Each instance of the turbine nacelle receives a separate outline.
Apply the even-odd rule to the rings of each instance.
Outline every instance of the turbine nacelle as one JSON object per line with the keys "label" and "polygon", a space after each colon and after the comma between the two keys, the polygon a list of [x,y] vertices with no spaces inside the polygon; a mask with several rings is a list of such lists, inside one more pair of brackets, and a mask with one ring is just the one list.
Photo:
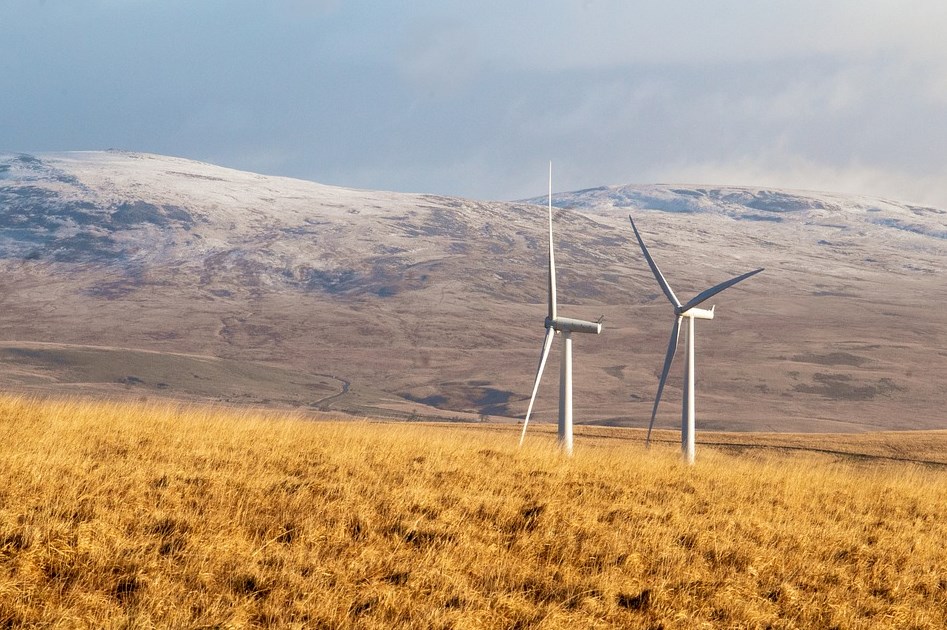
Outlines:
{"label": "turbine nacelle", "polygon": [[558,332],[565,332],[569,333],[576,332],[581,333],[600,334],[602,330],[602,323],[561,317],[552,318],[546,317],[545,322],[545,326],[547,329],[551,328]]}
{"label": "turbine nacelle", "polygon": [[714,318],[714,312],[715,306],[709,310],[693,307],[685,311],[677,308],[674,310],[679,317],[688,317],[694,319],[703,319],[710,320]]}

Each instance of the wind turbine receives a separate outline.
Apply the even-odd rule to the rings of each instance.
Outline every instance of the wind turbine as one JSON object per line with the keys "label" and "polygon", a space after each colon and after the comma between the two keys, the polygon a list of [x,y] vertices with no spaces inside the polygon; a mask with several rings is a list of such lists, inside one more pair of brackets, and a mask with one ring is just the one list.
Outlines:
{"label": "wind turbine", "polygon": [[678,343],[682,319],[687,319],[687,358],[684,375],[684,386],[682,412],[682,454],[687,464],[693,464],[695,456],[695,372],[694,357],[695,319],[713,319],[715,306],[708,310],[695,307],[724,290],[764,270],[761,268],[741,275],[716,285],[702,292],[685,304],[680,303],[647,249],[630,215],[629,219],[642,251],[652,271],[662,290],[674,308],[675,319],[649,425],[646,444],[650,447],[650,440],[658,406]]}
{"label": "wind turbine", "polygon": [[556,273],[554,259],[551,193],[552,195],[552,162],[549,166],[548,228],[549,234],[549,246],[548,313],[544,322],[546,332],[539,364],[527,412],[521,434],[520,447],[523,443],[527,427],[544,368],[556,333],[562,333],[562,357],[560,365],[560,386],[558,428],[557,435],[559,444],[566,454],[571,456],[573,449],[572,369],[572,333],[585,333],[600,334],[602,329],[602,320],[595,322],[559,317],[557,311]]}

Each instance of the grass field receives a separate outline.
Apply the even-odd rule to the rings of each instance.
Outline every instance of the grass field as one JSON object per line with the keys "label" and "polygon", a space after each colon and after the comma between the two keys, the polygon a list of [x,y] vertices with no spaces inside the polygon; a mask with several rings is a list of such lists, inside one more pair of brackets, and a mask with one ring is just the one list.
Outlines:
{"label": "grass field", "polygon": [[[947,433],[889,434],[838,440],[829,453],[804,451],[802,438],[741,436],[726,446],[699,446],[697,466],[683,466],[671,442],[646,451],[637,432],[587,430],[577,435],[575,458],[560,457],[548,428],[529,435],[525,449],[516,449],[517,427],[324,422],[258,412],[142,404],[36,400],[0,397],[0,625],[57,627],[542,628],[628,627],[653,628],[947,628],[947,469],[937,465]],[[876,458],[894,453],[926,464]],[[844,449],[872,457],[838,454]]]}

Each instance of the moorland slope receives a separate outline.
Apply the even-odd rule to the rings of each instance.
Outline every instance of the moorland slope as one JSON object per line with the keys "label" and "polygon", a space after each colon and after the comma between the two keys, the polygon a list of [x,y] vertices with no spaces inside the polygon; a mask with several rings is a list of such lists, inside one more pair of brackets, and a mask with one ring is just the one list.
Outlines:
{"label": "moorland slope", "polygon": [[[357,413],[513,418],[523,415],[543,332],[545,293],[545,208],[533,203],[488,202],[429,195],[353,190],[237,171],[182,159],[122,152],[0,156],[0,387],[22,391],[76,391],[324,407]],[[945,269],[947,213],[937,208],[847,195],[726,186],[615,186],[556,195],[556,237],[562,314],[606,321],[602,336],[576,340],[576,421],[640,427],[647,422],[670,326],[670,313],[634,242],[626,217],[631,212],[678,295],[687,296],[737,273],[762,265],[767,271],[718,297],[716,319],[701,326],[698,335],[698,413],[701,429],[785,431],[848,431],[943,428],[947,406],[947,325]],[[166,368],[146,369],[140,352],[169,353],[163,364],[179,375],[194,372],[182,355],[247,364],[263,386],[233,388],[246,377],[216,370],[204,380],[169,379]],[[673,427],[678,419],[679,368],[673,368],[658,426]],[[539,422],[555,417],[555,378],[547,378],[536,402]],[[313,388],[278,386],[288,372]],[[558,353],[552,353],[549,374],[557,371]]]}

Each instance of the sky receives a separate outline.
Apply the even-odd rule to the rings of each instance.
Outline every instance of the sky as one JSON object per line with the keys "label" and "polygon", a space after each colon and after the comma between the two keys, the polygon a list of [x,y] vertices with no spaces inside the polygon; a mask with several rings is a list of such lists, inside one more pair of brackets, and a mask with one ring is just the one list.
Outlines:
{"label": "sky", "polygon": [[341,0],[0,0],[0,153],[122,149],[185,157],[240,169],[352,187],[506,200],[542,195],[546,189],[547,161],[554,161],[556,191],[615,184],[678,183],[762,186],[856,193],[947,207],[947,3],[937,0],[744,0],[666,0],[659,2],[604,0],[417,0],[412,2]]}

